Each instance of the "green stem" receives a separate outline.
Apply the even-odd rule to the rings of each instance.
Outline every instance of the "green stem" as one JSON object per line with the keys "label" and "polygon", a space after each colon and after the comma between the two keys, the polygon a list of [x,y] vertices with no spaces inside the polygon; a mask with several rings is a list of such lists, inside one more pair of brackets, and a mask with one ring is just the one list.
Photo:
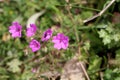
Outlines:
{"label": "green stem", "polygon": [[[102,10],[92,8],[86,7],[79,5],[81,6],[77,6],[71,5],[71,7],[73,7],[85,9],[89,10],[94,11],[100,12]],[[69,6],[67,5],[56,5],[59,6]]]}
{"label": "green stem", "polygon": [[74,20],[70,11],[69,4],[67,8],[66,6],[67,12],[68,10],[68,15],[73,23],[73,27],[75,34],[78,45],[78,53],[81,54],[79,42],[79,37],[76,24]]}

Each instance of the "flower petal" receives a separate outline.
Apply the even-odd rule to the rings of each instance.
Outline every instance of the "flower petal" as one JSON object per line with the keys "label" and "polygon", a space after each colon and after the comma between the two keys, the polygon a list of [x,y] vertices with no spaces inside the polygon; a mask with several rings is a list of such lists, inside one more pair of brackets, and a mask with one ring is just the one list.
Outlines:
{"label": "flower petal", "polygon": [[52,36],[52,30],[51,29],[47,29],[43,34],[42,37],[42,41],[48,41]]}
{"label": "flower petal", "polygon": [[37,28],[35,24],[30,24],[30,26],[31,27],[27,28],[26,35],[27,37],[31,37],[31,36],[35,35],[35,34],[37,30]]}
{"label": "flower petal", "polygon": [[54,48],[55,48],[59,50],[62,48],[60,44],[56,43],[58,44],[54,44]]}
{"label": "flower petal", "polygon": [[61,47],[64,49],[68,48],[67,47],[67,45],[62,42],[61,43]]}

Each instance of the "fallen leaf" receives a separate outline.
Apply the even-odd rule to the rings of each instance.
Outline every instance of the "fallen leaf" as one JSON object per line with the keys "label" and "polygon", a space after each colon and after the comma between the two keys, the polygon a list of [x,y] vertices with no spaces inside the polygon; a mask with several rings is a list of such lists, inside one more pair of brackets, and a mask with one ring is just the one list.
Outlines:
{"label": "fallen leaf", "polygon": [[[63,74],[62,72],[61,79],[59,80],[85,80],[85,76],[80,64],[84,64],[84,62],[78,60],[77,56],[74,57],[66,63],[63,69]],[[84,67],[85,67],[85,66],[84,65]]]}
{"label": "fallen leaf", "polygon": [[30,24],[35,24],[36,20],[42,15],[46,12],[46,10],[42,10],[42,11],[34,14],[28,19],[27,23],[26,27],[27,25],[27,29],[28,28]]}

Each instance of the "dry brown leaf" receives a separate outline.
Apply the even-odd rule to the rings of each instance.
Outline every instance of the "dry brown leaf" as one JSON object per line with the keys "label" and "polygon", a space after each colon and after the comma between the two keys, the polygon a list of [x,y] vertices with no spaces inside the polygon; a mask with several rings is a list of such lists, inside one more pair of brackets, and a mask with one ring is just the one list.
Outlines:
{"label": "dry brown leaf", "polygon": [[63,69],[63,72],[61,76],[61,80],[85,80],[85,76],[80,64],[83,64],[83,62],[79,61],[76,55],[75,57],[68,61],[65,65]]}
{"label": "dry brown leaf", "polygon": [[6,33],[4,33],[2,37],[2,41],[6,41],[5,42],[9,40],[10,40],[11,37],[10,34]]}
{"label": "dry brown leaf", "polygon": [[43,10],[39,12],[34,14],[28,19],[27,23],[26,27],[27,25],[27,29],[28,28],[30,24],[35,24],[36,20],[47,11],[45,10]]}

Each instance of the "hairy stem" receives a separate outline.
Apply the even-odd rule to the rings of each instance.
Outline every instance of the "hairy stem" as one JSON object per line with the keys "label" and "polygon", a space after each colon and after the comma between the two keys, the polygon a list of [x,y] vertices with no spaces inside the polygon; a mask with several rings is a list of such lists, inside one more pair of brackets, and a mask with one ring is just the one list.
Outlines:
{"label": "hairy stem", "polygon": [[83,21],[83,23],[86,23],[100,16],[112,5],[116,0],[111,0],[111,2],[104,8],[96,15],[94,15],[94,16]]}

